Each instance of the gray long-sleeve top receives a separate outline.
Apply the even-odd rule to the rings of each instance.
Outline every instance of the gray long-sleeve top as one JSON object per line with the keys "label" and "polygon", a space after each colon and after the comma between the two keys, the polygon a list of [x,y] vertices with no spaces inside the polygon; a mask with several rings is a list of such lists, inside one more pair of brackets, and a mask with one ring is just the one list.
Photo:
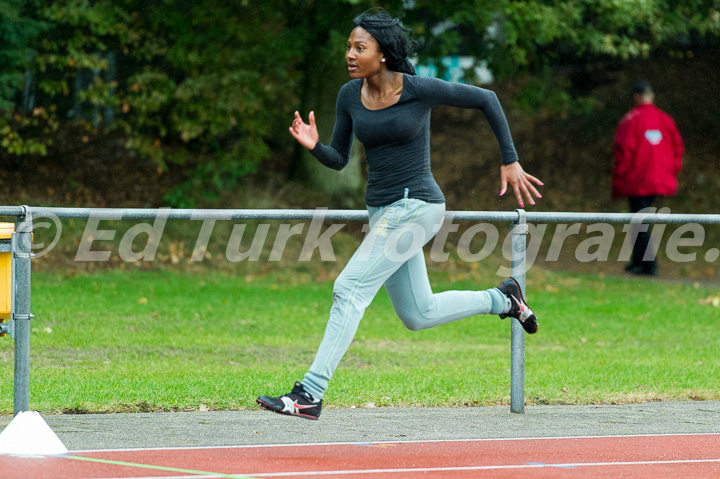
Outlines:
{"label": "gray long-sleeve top", "polygon": [[397,103],[379,110],[371,110],[365,107],[361,100],[362,79],[351,80],[339,90],[336,107],[336,120],[330,145],[324,145],[319,141],[310,152],[324,165],[339,171],[348,164],[354,134],[364,146],[368,168],[368,181],[365,199],[369,206],[386,206],[404,197],[415,198],[431,203],[444,203],[444,197],[431,172],[430,151],[430,112],[433,107],[443,105],[465,108],[474,108],[482,110],[499,142],[503,166],[518,161],[517,155],[503,110],[494,92],[474,86],[448,82],[433,78],[404,75],[402,93]]}

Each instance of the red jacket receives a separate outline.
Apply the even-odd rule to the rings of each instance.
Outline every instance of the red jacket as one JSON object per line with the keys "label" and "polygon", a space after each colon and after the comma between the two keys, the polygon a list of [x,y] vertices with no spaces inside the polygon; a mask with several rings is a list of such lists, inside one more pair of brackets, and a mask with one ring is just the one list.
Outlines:
{"label": "red jacket", "polygon": [[622,118],[616,130],[613,150],[615,158],[612,182],[612,197],[673,196],[677,189],[677,175],[681,168],[684,147],[682,138],[672,118],[653,104],[641,104],[630,111]]}

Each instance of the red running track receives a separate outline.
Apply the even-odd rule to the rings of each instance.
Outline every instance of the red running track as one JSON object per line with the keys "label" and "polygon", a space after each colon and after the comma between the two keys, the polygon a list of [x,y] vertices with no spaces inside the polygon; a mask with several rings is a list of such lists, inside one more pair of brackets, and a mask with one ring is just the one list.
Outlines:
{"label": "red running track", "polygon": [[28,457],[0,455],[0,479],[111,479],[164,478],[187,479],[242,478],[324,478],[331,479],[476,478],[602,478],[665,479],[720,478],[720,434],[678,435],[479,440],[356,443],[153,449],[72,452],[62,456]]}

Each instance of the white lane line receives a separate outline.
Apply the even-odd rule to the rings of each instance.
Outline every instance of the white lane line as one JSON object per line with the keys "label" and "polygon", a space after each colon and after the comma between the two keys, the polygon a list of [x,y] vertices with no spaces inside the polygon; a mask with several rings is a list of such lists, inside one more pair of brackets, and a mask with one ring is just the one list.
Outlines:
{"label": "white lane line", "polygon": [[602,436],[568,436],[546,437],[500,438],[452,439],[415,440],[395,441],[361,441],[339,442],[303,443],[268,444],[225,445],[211,446],[185,446],[138,448],[98,449],[70,450],[70,454],[86,453],[113,452],[158,451],[194,450],[265,448],[278,448],[325,446],[392,444],[446,443],[481,442],[526,441],[538,441],[576,439],[630,438],[653,438],[693,436],[716,436],[720,437],[720,433],[673,433],[671,434],[612,435]]}
{"label": "white lane line", "polygon": [[332,471],[313,471],[274,473],[260,473],[248,474],[252,477],[296,477],[318,475],[318,476],[356,474],[389,474],[433,472],[469,471],[521,469],[556,468],[604,467],[609,466],[633,466],[652,465],[675,464],[720,463],[720,459],[702,459],[700,460],[683,460],[619,462],[579,463],[545,464],[506,465],[484,466],[447,467],[427,468],[408,468],[364,470]]}
{"label": "white lane line", "polygon": [[[345,475],[356,474],[400,474],[405,473],[471,471],[523,469],[558,468],[606,467],[611,466],[640,466],[696,464],[711,463],[720,463],[720,459],[676,460],[654,461],[631,461],[611,462],[542,464],[536,463],[508,465],[467,466],[382,469],[346,470],[281,472],[267,473],[239,473],[238,476],[259,477],[291,477]],[[162,476],[162,479],[211,479],[224,477],[228,475],[193,475],[191,476]],[[104,478],[105,479],[158,479],[158,476],[146,476],[148,477]]]}

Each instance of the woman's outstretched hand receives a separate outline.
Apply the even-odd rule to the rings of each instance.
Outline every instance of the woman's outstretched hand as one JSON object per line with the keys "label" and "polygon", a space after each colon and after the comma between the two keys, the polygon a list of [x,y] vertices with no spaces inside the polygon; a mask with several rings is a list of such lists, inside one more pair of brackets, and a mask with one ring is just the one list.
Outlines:
{"label": "woman's outstretched hand", "polygon": [[520,207],[524,208],[523,194],[531,205],[536,205],[532,195],[533,194],[538,198],[542,198],[542,196],[532,183],[542,186],[544,185],[539,179],[525,172],[522,168],[519,162],[501,166],[501,190],[500,195],[502,196],[506,191],[508,182],[513,190]]}
{"label": "woman's outstretched hand", "polygon": [[299,112],[296,111],[294,120],[292,125],[289,129],[290,133],[301,145],[310,150],[314,148],[318,141],[319,137],[315,121],[314,112],[311,111],[309,115],[309,124],[304,123],[301,118]]}

